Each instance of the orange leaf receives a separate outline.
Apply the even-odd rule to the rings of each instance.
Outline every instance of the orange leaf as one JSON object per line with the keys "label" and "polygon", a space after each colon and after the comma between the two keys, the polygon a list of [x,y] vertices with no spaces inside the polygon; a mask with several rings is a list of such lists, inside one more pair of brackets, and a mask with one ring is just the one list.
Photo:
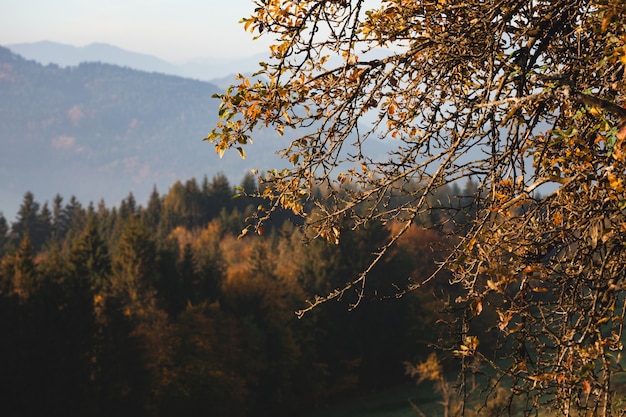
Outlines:
{"label": "orange leaf", "polygon": [[584,380],[582,383],[582,387],[583,391],[586,395],[590,394],[591,390],[591,385],[588,380]]}

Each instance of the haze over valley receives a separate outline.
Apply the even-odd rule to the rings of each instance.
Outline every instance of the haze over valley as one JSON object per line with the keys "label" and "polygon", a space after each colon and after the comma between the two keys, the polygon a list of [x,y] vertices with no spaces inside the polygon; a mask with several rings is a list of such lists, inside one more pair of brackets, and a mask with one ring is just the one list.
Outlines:
{"label": "haze over valley", "polygon": [[[58,193],[67,199],[73,194],[82,202],[105,200],[107,204],[116,204],[131,191],[140,203],[144,203],[154,186],[165,191],[178,179],[212,177],[222,172],[235,183],[252,169],[273,168],[281,163],[273,152],[280,144],[267,146],[268,140],[276,140],[277,135],[268,130],[258,133],[265,146],[255,143],[248,148],[248,158],[242,161],[236,153],[227,153],[222,160],[218,158],[212,146],[202,140],[216,123],[218,100],[211,97],[232,82],[234,73],[252,73],[259,59],[253,57],[248,60],[195,62],[184,66],[172,64],[149,55],[133,53],[110,45],[99,44],[77,47],[49,42],[13,45],[9,49],[0,47],[0,141],[3,151],[0,155],[0,211],[11,222],[25,192],[30,190],[39,201],[49,201]],[[218,77],[212,82],[199,80],[210,76]],[[183,78],[184,73],[193,78]]]}

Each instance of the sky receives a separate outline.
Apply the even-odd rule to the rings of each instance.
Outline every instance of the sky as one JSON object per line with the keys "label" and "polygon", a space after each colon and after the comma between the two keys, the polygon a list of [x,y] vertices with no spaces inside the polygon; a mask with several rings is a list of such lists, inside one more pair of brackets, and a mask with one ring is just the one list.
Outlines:
{"label": "sky", "polygon": [[83,46],[96,42],[107,43],[130,51],[153,55],[171,62],[180,63],[200,58],[216,57],[231,58],[245,57],[267,51],[270,39],[253,41],[253,35],[246,33],[238,22],[252,13],[255,7],[252,0],[18,0],[0,0],[0,45],[41,41],[46,40],[78,46]]}

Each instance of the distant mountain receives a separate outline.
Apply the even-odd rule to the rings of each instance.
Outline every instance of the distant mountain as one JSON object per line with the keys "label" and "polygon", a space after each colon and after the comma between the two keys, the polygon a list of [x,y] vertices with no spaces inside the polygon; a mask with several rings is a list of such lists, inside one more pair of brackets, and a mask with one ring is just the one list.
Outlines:
{"label": "distant mountain", "polygon": [[105,200],[109,204],[116,204],[132,191],[139,202],[145,202],[154,184],[164,193],[176,179],[201,178],[222,172],[237,183],[250,168],[266,169],[281,165],[273,151],[281,146],[270,131],[261,132],[259,140],[247,149],[248,159],[243,161],[234,152],[226,154],[222,160],[217,157],[211,145],[201,140],[216,123],[218,101],[210,97],[220,89],[214,84],[161,74],[144,72],[101,63],[90,63],[62,68],[54,64],[44,65],[27,60],[0,46],[0,211],[11,221],[25,191],[32,191],[39,202],[49,200],[58,192],[67,199],[74,194],[82,202]]}
{"label": "distant mountain", "polygon": [[27,59],[35,61],[44,65],[55,64],[62,67],[75,66],[87,62],[98,62],[120,66],[148,72],[154,72],[208,81],[238,73],[252,73],[258,69],[258,63],[264,59],[264,55],[257,55],[246,58],[229,59],[211,58],[196,59],[183,64],[176,64],[168,62],[154,56],[128,51],[115,46],[101,43],[94,43],[81,47],[48,41],[39,41],[41,42],[13,44],[5,46],[17,54]]}
{"label": "distant mountain", "polygon": [[74,66],[87,62],[98,62],[121,66],[143,71],[170,74],[176,74],[178,68],[172,64],[153,56],[132,52],[110,45],[102,43],[95,43],[81,47],[47,41],[9,45],[8,48],[27,59],[32,59],[44,65],[52,63],[63,67]]}

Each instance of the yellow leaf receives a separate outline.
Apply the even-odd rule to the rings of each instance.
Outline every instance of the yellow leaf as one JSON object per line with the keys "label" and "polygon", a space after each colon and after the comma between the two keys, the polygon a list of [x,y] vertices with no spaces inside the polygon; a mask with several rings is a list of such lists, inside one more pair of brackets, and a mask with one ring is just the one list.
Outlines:
{"label": "yellow leaf", "polygon": [[607,176],[607,177],[609,181],[609,185],[617,192],[621,192],[624,190],[622,178],[617,177],[615,174],[611,173],[610,172]]}
{"label": "yellow leaf", "polygon": [[595,107],[591,107],[588,112],[592,115],[594,116],[598,116],[602,114],[602,112],[599,108]]}
{"label": "yellow leaf", "polygon": [[486,283],[488,288],[495,291],[498,290],[498,286],[495,282],[491,280],[487,280],[487,282]]}
{"label": "yellow leaf", "polygon": [[253,21],[252,19],[242,19],[242,21],[239,21],[244,23],[244,31],[249,31],[249,28]]}
{"label": "yellow leaf", "polygon": [[508,327],[509,323],[513,316],[510,312],[506,311],[507,312],[498,311],[499,320],[500,322],[498,326],[501,331],[503,331]]}

